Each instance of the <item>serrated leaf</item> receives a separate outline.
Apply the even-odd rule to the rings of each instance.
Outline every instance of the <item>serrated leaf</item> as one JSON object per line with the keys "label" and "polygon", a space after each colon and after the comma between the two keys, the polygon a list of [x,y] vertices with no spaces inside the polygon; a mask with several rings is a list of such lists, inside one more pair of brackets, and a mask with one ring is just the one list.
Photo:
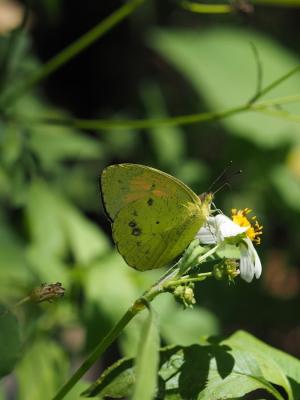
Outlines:
{"label": "serrated leaf", "polygon": [[155,313],[149,304],[147,308],[149,312],[142,328],[141,333],[139,349],[136,361],[136,382],[132,399],[135,400],[152,400],[157,386],[157,375],[159,359],[159,332]]}
{"label": "serrated leaf", "polygon": [[[275,383],[282,385],[286,390],[290,398],[297,399],[300,395],[300,360],[296,359],[296,358],[265,343],[248,333],[243,331],[238,331],[225,341],[230,346],[238,348],[248,349],[260,362],[264,372],[264,376],[271,381],[275,380],[274,375],[279,368],[289,380],[292,388],[292,393],[287,383],[284,383],[285,379],[278,376]],[[273,366],[275,362],[278,368],[271,371],[269,371],[269,366]],[[271,360],[269,365],[264,360],[263,362],[265,356],[267,360]],[[279,379],[281,379],[281,383],[279,383]]]}
{"label": "serrated leaf", "polygon": [[262,378],[258,379],[254,377],[234,372],[224,379],[221,379],[216,370],[212,371],[206,388],[201,392],[197,398],[197,400],[223,400],[230,399],[238,397],[239,398],[249,393],[258,389],[263,389],[272,394],[274,398],[280,400],[284,400],[280,393],[265,381]]}
{"label": "serrated leaf", "polygon": [[[289,71],[299,64],[299,59],[293,54],[268,37],[245,29],[221,28],[212,28],[208,30],[155,30],[150,37],[150,44],[164,57],[175,66],[197,91],[212,111],[223,110],[245,104],[255,94],[257,76],[256,65],[250,43],[255,45],[260,56],[263,72],[265,86]],[[231,134],[239,135],[262,146],[273,147],[284,143],[298,141],[300,130],[300,123],[280,119],[258,113],[253,112],[234,115],[221,121]],[[272,98],[297,94],[296,88],[300,86],[300,75],[297,74],[274,89],[265,97]],[[300,113],[300,103],[283,106],[285,110],[298,114]]]}
{"label": "serrated leaf", "polygon": [[[156,394],[155,399],[167,399],[230,400],[240,398],[258,389],[270,393],[276,400],[284,400],[284,396],[278,389],[279,385],[286,390],[289,399],[297,400],[299,396],[296,390],[291,394],[287,380],[277,360],[283,361],[289,370],[295,382],[300,372],[299,361],[284,353],[272,348],[254,337],[244,332],[238,332],[226,340],[222,341],[215,337],[208,338],[203,345],[196,344],[186,347],[178,346],[168,347],[160,350],[160,359]],[[106,393],[107,397],[119,388],[123,388],[117,395],[128,396],[132,388],[135,377],[132,359],[124,359],[124,361],[115,364],[100,377],[98,381],[102,391],[96,393],[102,395]],[[117,385],[113,390],[114,381]],[[90,389],[95,388],[94,384]]]}
{"label": "serrated leaf", "polygon": [[21,350],[21,345],[19,327],[18,321],[14,315],[1,305],[0,308],[0,378],[6,375],[12,371],[14,367],[20,356]]}

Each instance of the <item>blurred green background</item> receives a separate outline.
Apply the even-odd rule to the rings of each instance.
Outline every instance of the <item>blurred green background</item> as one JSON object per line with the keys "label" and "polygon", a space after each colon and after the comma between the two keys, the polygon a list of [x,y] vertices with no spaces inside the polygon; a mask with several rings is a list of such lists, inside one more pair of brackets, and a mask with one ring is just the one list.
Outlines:
{"label": "blurred green background", "polygon": [[[103,212],[99,188],[99,174],[107,164],[122,162],[141,163],[161,169],[181,179],[201,194],[232,159],[234,170],[243,169],[243,174],[231,180],[231,190],[224,189],[216,195],[216,206],[229,215],[232,207],[251,207],[264,227],[262,243],[257,250],[262,259],[263,273],[260,280],[249,284],[237,279],[235,285],[207,280],[196,289],[197,307],[185,311],[167,294],[153,301],[159,314],[163,343],[193,344],[201,335],[229,334],[238,329],[247,330],[269,343],[296,356],[300,356],[299,294],[300,288],[300,123],[259,113],[249,112],[215,122],[144,130],[124,129],[93,131],[29,122],[42,117],[63,117],[119,119],[158,118],[186,114],[221,110],[245,103],[256,93],[257,67],[251,44],[257,49],[263,71],[263,86],[268,84],[300,63],[300,8],[256,5],[252,14],[237,13],[220,15],[195,14],[181,8],[177,1],[148,1],[131,16],[12,105],[7,116],[1,110],[0,123],[0,302],[6,305],[14,304],[42,282],[61,282],[67,291],[65,297],[52,304],[24,305],[17,313],[21,328],[22,348],[15,372],[1,381],[0,399],[40,400],[50,398],[70,373],[138,296],[160,275],[161,271],[140,273],[128,268],[115,250],[111,239],[110,226]],[[0,1],[0,89],[2,93],[21,83],[44,62],[123,4],[119,1],[31,0],[29,19],[25,31],[8,51],[10,39],[8,22],[13,14],[17,21],[24,4]],[[132,322],[120,339],[90,371],[87,378],[92,379],[122,354],[135,355],[141,317]],[[265,97],[270,98],[300,94],[300,73],[280,85]],[[76,399],[86,384],[82,383],[67,399]],[[297,114],[300,104],[293,104],[283,108]]]}

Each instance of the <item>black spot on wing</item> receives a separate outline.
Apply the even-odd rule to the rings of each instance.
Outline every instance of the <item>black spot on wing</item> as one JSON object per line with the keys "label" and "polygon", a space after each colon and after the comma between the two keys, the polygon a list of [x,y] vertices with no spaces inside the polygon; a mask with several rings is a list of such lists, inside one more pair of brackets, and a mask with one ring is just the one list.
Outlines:
{"label": "black spot on wing", "polygon": [[150,206],[152,206],[154,201],[152,198],[150,198],[147,200],[147,204]]}
{"label": "black spot on wing", "polygon": [[128,225],[128,226],[132,228],[136,227],[136,222],[133,220],[129,222]]}
{"label": "black spot on wing", "polygon": [[136,227],[132,229],[132,235],[136,236],[140,236],[141,234],[141,229],[137,227]]}

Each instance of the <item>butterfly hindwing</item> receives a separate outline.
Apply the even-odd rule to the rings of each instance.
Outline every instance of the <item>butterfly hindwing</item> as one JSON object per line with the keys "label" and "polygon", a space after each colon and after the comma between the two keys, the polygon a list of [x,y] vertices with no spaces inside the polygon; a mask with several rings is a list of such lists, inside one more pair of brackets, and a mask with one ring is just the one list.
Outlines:
{"label": "butterfly hindwing", "polygon": [[162,199],[155,206],[155,199],[150,205],[147,199],[141,199],[130,203],[122,208],[116,216],[113,225],[113,237],[119,252],[130,266],[142,271],[161,267],[168,264],[182,252],[194,237],[204,220],[203,215],[199,206],[192,203],[182,204]]}

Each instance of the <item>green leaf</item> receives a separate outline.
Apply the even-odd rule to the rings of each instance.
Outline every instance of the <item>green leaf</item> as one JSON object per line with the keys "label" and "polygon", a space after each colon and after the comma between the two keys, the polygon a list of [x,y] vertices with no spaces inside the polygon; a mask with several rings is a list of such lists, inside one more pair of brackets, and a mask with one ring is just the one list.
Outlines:
{"label": "green leaf", "polygon": [[155,392],[157,383],[157,374],[159,359],[159,332],[155,313],[149,304],[147,307],[149,312],[141,331],[139,349],[136,361],[136,382],[132,399],[135,400],[152,400]]}
{"label": "green leaf", "polygon": [[68,290],[69,286],[70,276],[69,271],[66,264],[62,262],[59,258],[51,254],[46,253],[36,246],[29,246],[26,253],[26,259],[30,266],[30,270],[36,274],[36,276],[40,282],[63,282],[63,286]]}
{"label": "green leaf", "polygon": [[[60,161],[67,160],[73,160],[96,159],[102,158],[103,154],[102,146],[100,141],[67,126],[62,126],[47,124],[40,124],[29,123],[27,127],[30,134],[28,140],[29,147],[38,157],[46,168],[53,168],[54,164]],[[43,118],[63,118],[67,116],[61,112],[55,110],[41,101],[41,99],[31,96],[24,96],[17,102],[17,110],[19,110],[26,125],[26,118],[32,119]]]}
{"label": "green leaf", "polygon": [[93,397],[97,395],[101,395],[103,397],[121,398],[126,397],[131,395],[135,383],[134,360],[131,358],[122,358],[105,370],[101,376],[88,389],[84,391],[81,395],[85,397]]}
{"label": "green leaf", "polygon": [[[229,339],[225,341],[228,345],[237,348],[248,349],[251,353],[257,359],[260,364],[265,377],[267,379],[283,386],[286,390],[290,398],[297,399],[300,395],[300,360],[299,360],[284,352],[272,347],[246,332],[242,331],[238,331],[229,338]],[[287,383],[285,378],[280,377],[278,370],[279,367],[289,380],[289,384]],[[277,366],[277,371],[274,367],[275,363]],[[289,385],[292,387],[292,394]],[[274,382],[277,374],[276,382]]]}
{"label": "green leaf", "polygon": [[174,302],[174,298],[168,294],[163,296],[159,296],[155,301],[156,308],[160,310],[160,318],[161,334],[166,343],[182,345],[186,346],[191,344],[198,343],[201,336],[208,336],[217,334],[219,331],[219,325],[216,316],[211,312],[196,305],[193,309],[185,309],[180,305]]}
{"label": "green leaf", "polygon": [[76,261],[81,264],[86,265],[90,263],[94,259],[106,253],[110,248],[108,240],[105,234],[94,224],[84,216],[74,207],[70,204],[64,202],[61,207],[63,227],[66,233],[68,242],[73,252]]}
{"label": "green leaf", "polygon": [[[262,389],[272,394],[277,400],[284,400],[283,396],[265,379],[261,366],[253,355],[251,351],[243,351],[234,349],[228,353],[233,357],[232,371],[227,371],[224,375],[222,372],[223,365],[218,365],[217,357],[211,361],[210,369],[206,388],[203,391],[198,398],[198,400],[207,400],[212,398],[212,396],[217,399],[230,399],[233,397],[241,397],[248,393],[257,389]],[[273,361],[270,358],[269,361]]]}
{"label": "green leaf", "polygon": [[61,256],[65,254],[67,250],[65,235],[62,227],[60,215],[60,203],[55,193],[42,181],[35,181],[30,187],[25,211],[28,223],[29,231],[31,235],[31,239],[33,244],[41,249],[47,254],[47,253]]}
{"label": "green leaf", "polygon": [[[155,127],[150,130],[149,135],[149,139],[154,149],[157,158],[160,165],[168,168],[181,165],[185,150],[185,143],[182,130],[178,127]],[[161,91],[155,82],[152,82],[144,85],[142,93],[143,99],[150,118],[163,118],[168,116]]]}
{"label": "green leaf", "polygon": [[59,194],[52,190],[43,181],[36,181],[31,186],[28,197],[27,204],[26,213],[33,244],[46,254],[51,254],[58,257],[66,255],[68,249],[72,249],[71,250],[77,263],[85,265],[89,263],[94,259],[104,254],[109,248],[108,240],[101,230],[78,211],[75,207]]}
{"label": "green leaf", "polygon": [[54,128],[48,125],[47,126],[47,130],[45,129],[34,130],[31,134],[30,139],[30,147],[42,160],[46,167],[51,167],[56,162],[65,160],[101,159],[103,155],[100,143],[96,140],[73,131],[69,131],[64,128]]}
{"label": "green leaf", "polygon": [[288,207],[299,212],[300,208],[300,202],[299,204],[300,192],[299,181],[297,181],[293,175],[288,169],[288,168],[283,166],[279,166],[274,168],[272,172],[271,178],[276,188],[285,202]]}
{"label": "green leaf", "polygon": [[[130,358],[126,357],[119,360],[106,369],[96,381],[87,389],[81,395],[85,397],[92,397],[97,395],[104,398],[106,397],[119,398],[127,397],[132,395],[136,379],[134,358]],[[172,354],[177,351],[177,347],[167,347],[160,350],[160,364],[168,363]],[[170,371],[170,364],[167,370]],[[163,366],[161,370],[163,372]]]}
{"label": "green leaf", "polygon": [[[259,389],[269,393],[277,400],[284,400],[284,396],[279,392],[278,387],[285,389],[290,400],[299,399],[299,394],[293,386],[293,394],[289,387],[289,383],[285,375],[288,370],[288,376],[292,383],[299,382],[299,361],[290,356],[271,347],[245,332],[238,332],[223,341],[215,337],[208,338],[203,345],[196,344],[186,347],[178,346],[168,347],[160,350],[160,357],[156,395],[156,399],[169,399],[184,400],[188,399],[209,400],[231,400],[239,398]],[[130,396],[136,379],[139,382],[134,369],[133,359],[126,358],[116,363],[102,374],[95,384],[91,386],[85,394],[118,397]],[[144,359],[144,367],[146,371],[149,360]]]}
{"label": "green leaf", "polygon": [[19,396],[20,400],[30,399],[31,400],[40,400],[44,398],[50,399],[56,393],[57,388],[61,386],[66,378],[68,370],[68,365],[63,350],[52,341],[48,340],[35,340],[31,347],[26,352],[16,369],[16,374],[18,382]]}
{"label": "green leaf", "polygon": [[[121,256],[115,251],[108,254],[90,264],[88,268],[84,270],[83,282],[88,304],[95,304],[113,321],[124,313],[128,304],[130,304],[156,280],[160,277],[159,271],[155,270],[150,271],[146,274],[137,274],[135,270],[129,268]],[[124,329],[125,336],[127,336],[127,329],[131,330],[132,325],[134,325],[137,317],[139,320],[139,315]],[[126,352],[126,356],[133,356],[137,351]],[[138,336],[140,328],[140,324],[135,332]],[[137,342],[137,337],[135,334],[133,339]],[[111,283],[107,287],[107,282]]]}
{"label": "green leaf", "polygon": [[[270,38],[254,32],[243,29],[221,28],[212,28],[208,30],[155,30],[150,37],[150,44],[158,51],[172,64],[176,67],[204,100],[212,111],[222,110],[245,104],[255,94],[257,83],[257,76],[256,65],[250,43],[255,45],[259,53],[264,73],[264,79],[263,86],[267,85],[289,71],[300,63],[298,58]],[[262,146],[273,147],[288,142],[297,142],[300,131],[299,123],[283,120],[258,113],[251,112],[235,115],[220,122],[227,128],[229,133],[241,136]],[[300,74],[297,74],[274,89],[265,97],[272,98],[297,94],[296,88],[300,86]],[[300,104],[284,105],[284,109],[293,113],[300,113]]]}
{"label": "green leaf", "polygon": [[24,290],[31,282],[33,277],[28,268],[26,259],[24,246],[19,237],[16,235],[1,221],[0,228],[0,301],[8,302],[9,300],[15,301],[15,299],[24,295]]}
{"label": "green leaf", "polygon": [[7,311],[4,307],[0,306],[0,377],[4,376],[11,372],[20,356],[21,350],[21,345],[19,327],[18,322],[16,318],[11,312]]}

